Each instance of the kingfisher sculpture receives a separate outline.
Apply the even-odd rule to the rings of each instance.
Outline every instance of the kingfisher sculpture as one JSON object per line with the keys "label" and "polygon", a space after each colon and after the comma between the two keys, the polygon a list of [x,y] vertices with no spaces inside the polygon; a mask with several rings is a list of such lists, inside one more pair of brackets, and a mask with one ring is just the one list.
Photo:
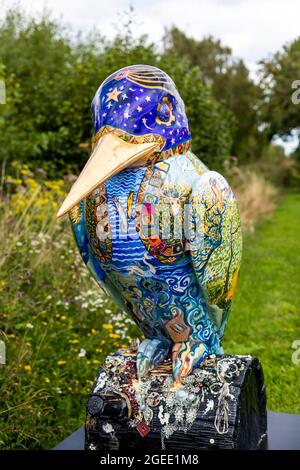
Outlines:
{"label": "kingfisher sculpture", "polygon": [[145,337],[137,349],[137,371],[140,378],[153,366],[157,366],[168,357],[172,356],[174,378],[178,380],[185,377],[209,355],[223,353],[221,343],[238,278],[241,254],[241,224],[234,194],[225,179],[215,171],[210,171],[191,151],[191,136],[183,102],[171,78],[160,69],[146,65],[133,65],[113,73],[100,85],[92,103],[93,118],[95,131],[93,152],[58,213],[59,217],[69,212],[76,241],[83,259],[92,274],[104,290],[137,322]]}

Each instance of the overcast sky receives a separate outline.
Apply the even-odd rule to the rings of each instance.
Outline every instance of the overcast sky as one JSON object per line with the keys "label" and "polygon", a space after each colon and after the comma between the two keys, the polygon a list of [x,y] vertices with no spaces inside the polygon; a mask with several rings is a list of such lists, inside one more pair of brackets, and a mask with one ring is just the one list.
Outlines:
{"label": "overcast sky", "polygon": [[[198,39],[209,34],[221,39],[224,44],[231,47],[235,56],[243,58],[251,70],[255,70],[255,63],[259,60],[278,50],[283,44],[296,38],[300,33],[300,0],[132,0],[20,0],[21,5],[25,7],[27,11],[32,12],[41,11],[45,5],[57,17],[62,16],[64,20],[75,28],[87,31],[96,27],[108,37],[113,37],[116,31],[115,26],[119,21],[119,14],[127,10],[130,2],[133,6],[135,11],[136,35],[146,32],[152,41],[157,42],[161,39],[165,26],[176,25],[188,34]],[[0,0],[0,5],[12,6],[16,0]]]}

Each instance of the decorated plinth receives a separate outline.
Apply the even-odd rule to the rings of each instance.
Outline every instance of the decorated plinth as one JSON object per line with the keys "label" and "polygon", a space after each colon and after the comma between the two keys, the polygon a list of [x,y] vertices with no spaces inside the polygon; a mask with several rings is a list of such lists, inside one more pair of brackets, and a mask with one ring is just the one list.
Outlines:
{"label": "decorated plinth", "polygon": [[262,368],[257,358],[250,356],[210,356],[187,377],[181,380],[181,384],[175,383],[172,374],[172,364],[170,360],[166,361],[142,380],[138,380],[136,372],[136,350],[121,350],[108,357],[99,371],[87,404],[86,434],[85,447],[90,450],[115,451],[157,451],[161,450],[183,452],[205,449],[258,449],[263,443],[267,432],[266,399]]}

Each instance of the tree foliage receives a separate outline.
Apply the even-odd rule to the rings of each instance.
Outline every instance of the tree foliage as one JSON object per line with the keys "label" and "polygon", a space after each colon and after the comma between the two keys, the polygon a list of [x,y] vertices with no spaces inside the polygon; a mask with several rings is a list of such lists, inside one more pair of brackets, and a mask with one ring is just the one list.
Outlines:
{"label": "tree foliage", "polygon": [[249,72],[243,61],[233,59],[231,48],[223,46],[220,41],[210,36],[206,37],[199,41],[187,36],[186,34],[175,27],[170,28],[172,29],[166,31],[164,39],[165,47],[167,51],[171,51],[175,50],[180,56],[184,57],[194,66],[199,66],[202,74],[203,82],[211,85],[213,94],[218,102],[224,104],[226,108],[235,116],[236,128],[231,150],[233,154],[237,155],[241,162],[259,158],[261,149],[261,137],[257,127],[258,121],[258,106],[260,98],[260,89],[249,76]]}
{"label": "tree foliage", "polygon": [[264,95],[264,99],[262,109],[262,119],[266,125],[266,130],[267,134],[270,139],[275,135],[279,135],[283,137],[288,137],[292,135],[293,131],[300,128],[299,114],[300,104],[293,104],[292,95],[296,90],[291,87],[295,80],[299,80],[300,76],[300,38],[297,39],[291,43],[284,46],[282,50],[276,53],[268,59],[261,62],[261,85]]}
{"label": "tree foliage", "polygon": [[89,150],[83,143],[89,142],[92,134],[90,104],[96,90],[102,81],[115,70],[134,63],[145,63],[155,65],[167,71],[174,80],[185,102],[193,136],[193,151],[212,168],[220,168],[224,159],[228,157],[232,142],[233,126],[233,116],[223,105],[214,98],[210,85],[204,81],[200,69],[192,65],[176,51],[159,53],[155,45],[150,43],[144,36],[134,40],[129,22],[122,34],[117,34],[113,41],[109,41],[98,33],[85,37],[72,38],[61,24],[44,15],[39,18],[26,18],[20,10],[9,11],[0,25],[0,71],[6,83],[7,95],[6,105],[0,105],[0,158],[9,162],[16,159],[45,167],[65,168],[76,165],[82,165],[87,157]]}

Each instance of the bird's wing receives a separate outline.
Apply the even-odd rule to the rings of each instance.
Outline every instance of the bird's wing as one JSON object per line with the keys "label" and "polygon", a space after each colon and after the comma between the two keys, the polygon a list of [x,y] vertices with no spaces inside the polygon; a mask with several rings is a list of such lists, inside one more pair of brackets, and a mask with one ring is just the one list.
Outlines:
{"label": "bird's wing", "polygon": [[240,266],[242,246],[241,225],[240,218],[235,197],[230,187],[224,178],[216,172],[207,171],[194,181],[192,187],[190,203],[189,232],[188,236],[189,242],[189,248],[194,270],[200,285],[207,297],[208,303],[208,314],[220,336],[223,334],[229,309],[237,282]]}
{"label": "bird's wing", "polygon": [[96,258],[92,251],[87,232],[84,210],[84,201],[82,201],[69,212],[69,216],[72,226],[74,236],[82,258],[88,269],[96,281],[106,294],[113,298],[119,307],[126,311],[127,311],[127,307],[123,302],[121,297],[116,295],[117,290],[110,280],[106,277],[106,273],[102,268],[100,263]]}
{"label": "bird's wing", "polygon": [[84,212],[84,201],[82,201],[72,209],[69,213],[69,217],[72,224],[72,228],[74,236],[82,258],[91,273],[101,287],[106,287],[103,286],[105,279],[105,274],[100,265],[92,254],[91,251],[88,237],[86,228]]}

